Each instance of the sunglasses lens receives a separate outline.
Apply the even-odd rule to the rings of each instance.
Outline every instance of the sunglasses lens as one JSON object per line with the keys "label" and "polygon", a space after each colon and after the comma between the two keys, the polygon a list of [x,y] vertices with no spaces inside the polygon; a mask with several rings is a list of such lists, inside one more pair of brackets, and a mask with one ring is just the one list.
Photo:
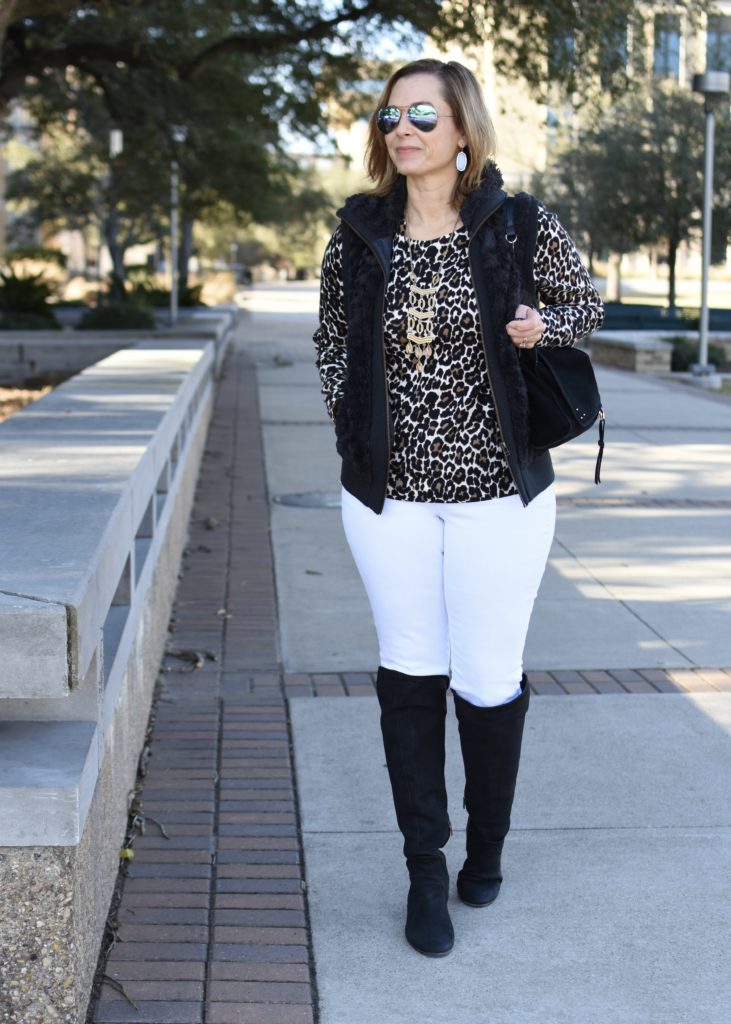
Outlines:
{"label": "sunglasses lens", "polygon": [[430,103],[419,103],[411,106],[408,110],[408,118],[412,125],[422,132],[430,132],[436,127],[438,117],[436,109]]}
{"label": "sunglasses lens", "polygon": [[394,106],[380,108],[377,112],[376,121],[378,127],[382,133],[387,134],[393,131],[398,124],[401,116],[401,112],[399,108]]}

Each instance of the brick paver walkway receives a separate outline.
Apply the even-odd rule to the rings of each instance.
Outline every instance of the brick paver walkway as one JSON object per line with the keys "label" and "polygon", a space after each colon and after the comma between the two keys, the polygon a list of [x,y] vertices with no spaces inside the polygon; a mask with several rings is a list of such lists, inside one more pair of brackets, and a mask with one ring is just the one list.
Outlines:
{"label": "brick paver walkway", "polygon": [[[287,708],[288,698],[375,695],[372,673],[283,674],[279,663],[275,594],[255,371],[244,354],[233,354],[220,384],[201,474],[158,699],[153,715],[139,798],[146,831],[132,840],[134,856],[123,879],[115,923],[117,939],[109,952],[99,998],[90,1009],[89,1024],[312,1024],[316,1017],[314,973],[311,959]],[[669,692],[731,689],[731,670],[601,670],[531,672],[531,688],[540,695]]]}
{"label": "brick paver walkway", "polygon": [[[731,669],[665,669],[638,669],[529,671],[527,674],[532,692],[538,695],[555,696],[567,694],[621,694],[687,692],[731,692]],[[316,674],[284,673],[284,686],[287,697],[375,696],[375,673],[351,672],[347,673],[322,673]]]}
{"label": "brick paver walkway", "polygon": [[314,1000],[287,712],[278,661],[275,599],[255,374],[244,356],[233,355],[220,384],[201,473],[158,700],[155,707],[141,795],[141,809],[146,818],[145,834],[136,836],[116,918],[117,939],[109,953],[99,999],[90,1011],[90,1022],[158,1024],[312,1024]]}

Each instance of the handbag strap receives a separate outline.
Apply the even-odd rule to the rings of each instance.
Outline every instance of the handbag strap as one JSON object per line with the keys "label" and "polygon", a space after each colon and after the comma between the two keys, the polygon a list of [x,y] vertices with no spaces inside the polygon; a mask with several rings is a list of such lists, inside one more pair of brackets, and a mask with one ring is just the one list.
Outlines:
{"label": "handbag strap", "polygon": [[596,485],[601,484],[600,474],[605,444],[604,440],[605,430],[605,414],[603,408],[600,408],[598,419],[598,452],[595,467],[594,481]]}
{"label": "handbag strap", "polygon": [[[532,268],[534,252],[530,245],[526,245],[524,251],[520,269],[522,290],[522,301],[533,308],[537,306],[537,292]],[[516,251],[515,247],[518,239],[515,220],[516,198],[510,195],[504,202],[505,220],[505,239],[510,246],[511,258],[514,266],[516,257]],[[532,226],[535,235],[535,222],[529,222],[529,233]],[[532,205],[536,205],[536,200],[531,197]]]}
{"label": "handbag strap", "polygon": [[[505,218],[505,238],[510,247],[511,259],[515,262],[515,247],[518,237],[515,224],[515,198],[509,195],[504,202]],[[598,418],[598,451],[595,466],[594,481],[597,485],[601,482],[600,474],[605,444],[605,424],[606,420],[604,411],[601,407]],[[533,253],[528,251],[526,246],[526,253],[521,267],[522,275],[522,282],[526,293],[532,300],[525,305],[534,306],[537,296],[532,271],[528,274],[527,263],[529,259],[532,264]],[[519,358],[522,350],[518,351]]]}

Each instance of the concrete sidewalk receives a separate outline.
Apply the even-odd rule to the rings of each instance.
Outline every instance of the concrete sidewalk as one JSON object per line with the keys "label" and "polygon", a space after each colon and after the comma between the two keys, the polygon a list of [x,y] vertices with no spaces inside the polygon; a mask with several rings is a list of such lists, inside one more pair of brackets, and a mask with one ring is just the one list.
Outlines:
{"label": "concrete sidewalk", "polygon": [[[429,962],[411,952],[401,935],[406,881],[383,759],[375,700],[290,701],[321,1024],[428,1024],[432,1022],[518,1024],[719,1022],[726,1017],[730,989],[721,953],[728,926],[728,732],[731,716],[731,618],[731,404],[685,388],[618,372],[598,372],[608,419],[604,484],[593,485],[594,432],[556,453],[559,516],[556,539],[532,624],[526,660],[534,690],[574,689],[559,700],[533,699],[502,895],[495,907],[478,912],[454,902],[457,947],[446,961]],[[271,317],[264,292],[254,292],[246,346],[257,362],[277,585],[281,654],[291,694],[313,672],[322,692],[336,692],[334,680],[373,671],[378,657],[366,601],[343,539],[336,504],[339,489],[331,426],[323,411],[309,339],[315,323],[304,290],[285,293],[292,307]],[[459,753],[452,721],[448,760],[455,835],[446,852],[455,874],[464,853]],[[326,508],[292,506],[292,495],[327,496]],[[653,682],[674,681],[677,693],[654,693]]]}
{"label": "concrete sidewalk", "polygon": [[[312,360],[317,292],[310,284],[253,289],[219,393],[202,472],[141,794],[142,808],[166,827],[168,839],[153,826],[134,841],[135,857],[124,879],[106,971],[107,983],[92,1015],[97,1024],[474,1024],[713,1024],[726,1020],[731,990],[723,952],[728,944],[729,730],[731,723],[731,403],[674,385],[615,372],[599,373],[608,419],[605,484],[593,486],[594,435],[556,453],[560,522],[531,629],[526,660],[533,693],[501,897],[493,907],[476,911],[453,901],[457,946],[447,959],[433,962],[414,953],[402,938],[406,877],[383,758],[373,680],[378,657],[367,604],[342,536],[338,508],[338,463]],[[445,850],[453,873],[461,863],[464,840],[459,755],[451,716],[448,735],[448,783],[455,834]]]}
{"label": "concrete sidewalk", "polygon": [[[560,511],[555,543],[532,623],[525,664],[533,669],[684,668],[731,665],[731,632],[728,628],[731,596],[731,404],[691,389],[625,373],[600,369],[598,374],[608,420],[603,482],[598,488],[593,481],[596,432],[555,452]],[[332,508],[304,509],[277,504],[293,492],[317,492],[336,499],[340,488],[331,426],[324,413],[308,340],[315,318],[291,314],[280,347],[269,335],[270,325],[259,316],[252,321],[251,351],[258,354],[258,375],[279,594],[284,665],[289,672],[368,670],[376,663],[376,649],[365,598]]]}

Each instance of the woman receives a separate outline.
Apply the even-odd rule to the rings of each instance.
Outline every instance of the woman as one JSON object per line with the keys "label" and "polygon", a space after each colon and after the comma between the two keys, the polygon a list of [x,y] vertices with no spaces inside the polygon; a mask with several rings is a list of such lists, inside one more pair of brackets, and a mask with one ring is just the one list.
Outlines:
{"label": "woman", "polygon": [[[446,693],[451,681],[465,771],[465,805],[468,812],[466,859],[456,881],[459,898],[471,907],[484,907],[496,898],[501,882],[501,850],[509,827],[529,691],[521,660],[531,613],[554,533],[555,499],[550,455],[531,450],[519,352],[537,345],[568,345],[601,326],[601,301],[571,241],[557,220],[529,195],[510,200],[508,217],[501,175],[492,160],[494,133],[477,80],[459,63],[420,59],[398,70],[387,83],[369,127],[367,168],[375,188],[347,200],[323,260],[319,327],[315,336],[322,387],[342,458],[343,526],[372,607],[380,648],[377,688],[385,753],[410,881],[405,932],[410,945],[426,956],[446,956],[455,941],[448,909],[449,882],[443,848],[451,833],[444,776]],[[534,294],[545,304],[539,313],[530,301]]]}

